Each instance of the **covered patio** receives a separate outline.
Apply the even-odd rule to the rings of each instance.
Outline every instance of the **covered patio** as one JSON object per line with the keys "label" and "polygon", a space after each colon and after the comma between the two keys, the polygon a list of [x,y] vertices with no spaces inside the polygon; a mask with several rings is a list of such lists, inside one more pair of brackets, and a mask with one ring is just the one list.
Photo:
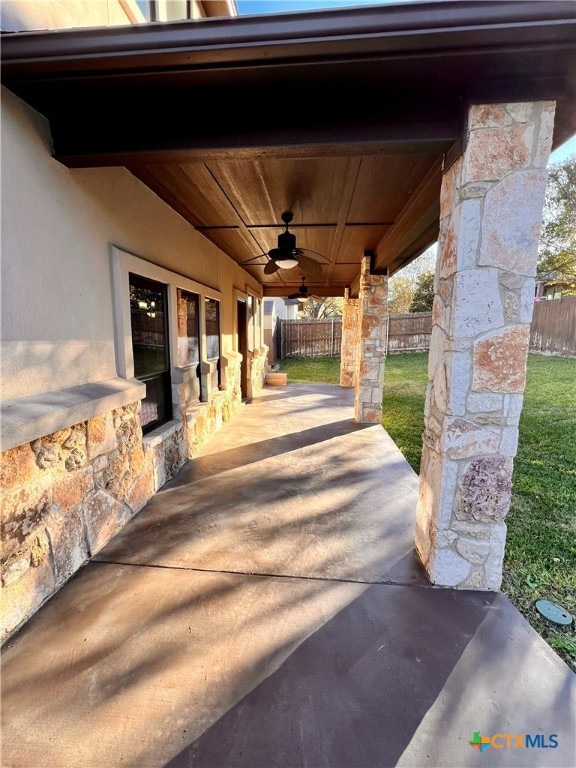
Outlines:
{"label": "covered patio", "polygon": [[[353,419],[353,392],[336,386],[291,386],[269,388],[221,431],[196,460],[186,465],[4,648],[2,673],[3,765],[11,768],[35,766],[105,768],[112,766],[284,767],[369,768],[389,766],[573,766],[575,757],[574,710],[575,677],[502,594],[441,589],[431,586],[412,549],[419,480],[380,425],[358,425]],[[476,732],[487,738],[502,734],[482,755],[469,744]],[[539,737],[537,748],[512,748],[528,734]]]}

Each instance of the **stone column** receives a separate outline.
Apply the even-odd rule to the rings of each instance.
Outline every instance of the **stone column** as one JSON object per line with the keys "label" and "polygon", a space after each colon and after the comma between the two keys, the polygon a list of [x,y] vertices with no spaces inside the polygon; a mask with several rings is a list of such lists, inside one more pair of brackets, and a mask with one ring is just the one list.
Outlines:
{"label": "stone column", "polygon": [[355,418],[358,423],[380,423],[382,411],[382,396],[386,353],[388,277],[384,275],[371,275],[370,270],[370,257],[364,256],[361,264],[360,289],[358,304],[358,319],[359,337],[357,345],[355,387]]}
{"label": "stone column", "polygon": [[358,308],[359,300],[349,298],[349,289],[345,289],[342,323],[341,358],[340,377],[340,386],[345,387],[355,387],[355,376],[357,347],[359,335]]}
{"label": "stone column", "polygon": [[541,102],[472,106],[469,110],[469,140],[464,154],[444,175],[441,194],[441,216],[426,407],[417,520],[416,547],[433,584],[470,589],[496,590],[500,587],[506,534],[505,518],[510,506],[513,461],[517,448],[519,414],[522,406],[530,328],[533,306],[537,252],[554,118],[554,102]]}

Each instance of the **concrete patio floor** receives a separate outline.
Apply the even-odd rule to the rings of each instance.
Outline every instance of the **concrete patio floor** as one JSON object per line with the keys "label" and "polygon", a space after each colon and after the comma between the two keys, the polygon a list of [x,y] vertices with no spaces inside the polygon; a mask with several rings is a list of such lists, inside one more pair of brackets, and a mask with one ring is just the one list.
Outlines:
{"label": "concrete patio floor", "polygon": [[[502,595],[435,589],[428,584],[412,550],[417,478],[381,426],[356,426],[352,420],[352,393],[337,386],[291,386],[267,390],[222,429],[200,457],[191,462],[7,644],[2,653],[3,768],[96,768],[178,766],[206,768],[383,768],[387,766],[575,766],[576,677]],[[547,745],[556,733],[558,748],[475,749],[468,744],[475,734],[542,734]]]}

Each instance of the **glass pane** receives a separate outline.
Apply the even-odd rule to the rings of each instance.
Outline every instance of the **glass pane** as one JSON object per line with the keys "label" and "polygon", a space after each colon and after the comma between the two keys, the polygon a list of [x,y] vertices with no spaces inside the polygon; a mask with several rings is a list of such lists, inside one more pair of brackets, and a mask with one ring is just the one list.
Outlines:
{"label": "glass pane", "polygon": [[136,3],[143,15],[146,21],[151,21],[152,17],[150,5],[150,0],[136,0]]}
{"label": "glass pane", "polygon": [[254,348],[254,301],[253,297],[249,295],[247,298],[247,317],[248,333],[247,331],[248,339],[248,350],[253,352]]}
{"label": "glass pane", "polygon": [[130,300],[132,335],[134,362],[134,373],[137,378],[150,374],[167,370],[169,365],[167,349],[166,326],[166,291],[164,285],[135,275],[130,275]]}
{"label": "glass pane", "polygon": [[166,387],[165,374],[159,374],[159,375],[146,379],[146,397],[141,401],[140,422],[143,429],[148,425],[162,422],[168,420],[167,410]]}
{"label": "glass pane", "polygon": [[219,302],[213,299],[207,299],[205,303],[206,323],[206,352],[208,360],[216,359],[220,357],[219,315]]}
{"label": "glass pane", "polygon": [[198,295],[194,294],[178,289],[177,294],[178,332],[178,365],[182,367],[198,364],[200,360],[199,329]]}
{"label": "glass pane", "polygon": [[254,345],[255,349],[261,347],[261,303],[259,299],[254,299]]}

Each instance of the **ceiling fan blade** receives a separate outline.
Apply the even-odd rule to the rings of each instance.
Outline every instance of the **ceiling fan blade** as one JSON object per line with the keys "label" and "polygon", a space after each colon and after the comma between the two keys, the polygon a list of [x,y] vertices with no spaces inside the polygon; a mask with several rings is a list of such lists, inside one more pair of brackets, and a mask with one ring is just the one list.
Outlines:
{"label": "ceiling fan blade", "polygon": [[264,270],[264,274],[268,275],[273,274],[279,270],[280,268],[276,262],[272,260],[271,260],[265,265]]}
{"label": "ceiling fan blade", "polygon": [[308,257],[302,255],[299,259],[298,267],[306,272],[311,275],[316,276],[321,274],[321,265],[314,260]]}

